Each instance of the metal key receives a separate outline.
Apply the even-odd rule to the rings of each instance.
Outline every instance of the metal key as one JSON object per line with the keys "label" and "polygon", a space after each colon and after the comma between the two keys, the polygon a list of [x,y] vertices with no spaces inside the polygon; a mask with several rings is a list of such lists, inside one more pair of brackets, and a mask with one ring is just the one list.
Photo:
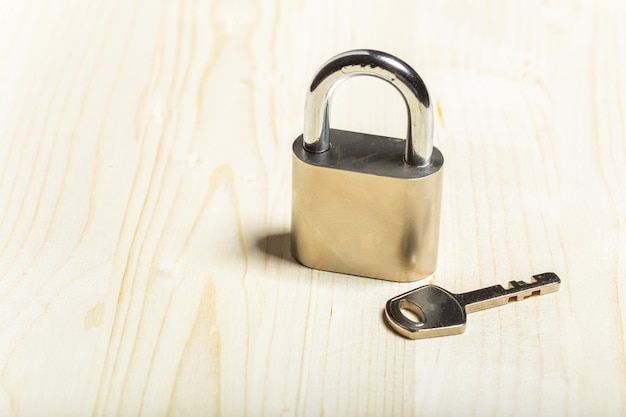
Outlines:
{"label": "metal key", "polygon": [[[506,304],[511,301],[519,301],[531,296],[547,294],[558,290],[561,282],[556,274],[549,272],[533,276],[531,282],[517,281],[511,281],[507,289],[497,285],[461,294],[454,294],[434,285],[426,285],[400,295],[389,300],[386,305],[385,314],[388,322],[392,328],[405,337],[415,339],[460,334],[464,332],[466,323],[466,314]],[[407,310],[416,316],[420,321],[415,321],[407,317],[401,310]]]}

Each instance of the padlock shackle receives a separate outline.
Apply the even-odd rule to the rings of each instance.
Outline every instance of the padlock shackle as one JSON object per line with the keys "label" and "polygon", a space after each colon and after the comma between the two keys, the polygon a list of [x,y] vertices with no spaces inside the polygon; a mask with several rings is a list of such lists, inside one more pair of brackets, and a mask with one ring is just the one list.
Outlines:
{"label": "padlock shackle", "polygon": [[303,146],[308,152],[321,153],[330,149],[329,105],[334,90],[340,83],[348,78],[359,75],[369,75],[385,80],[395,87],[401,94],[407,106],[408,118],[407,138],[404,159],[407,164],[417,166],[425,166],[430,163],[433,149],[432,137],[433,127],[433,115],[429,96],[426,86],[416,71],[403,61],[389,54],[373,50],[354,50],[337,55],[328,61],[318,70],[311,83],[305,102],[305,115],[303,139]]}

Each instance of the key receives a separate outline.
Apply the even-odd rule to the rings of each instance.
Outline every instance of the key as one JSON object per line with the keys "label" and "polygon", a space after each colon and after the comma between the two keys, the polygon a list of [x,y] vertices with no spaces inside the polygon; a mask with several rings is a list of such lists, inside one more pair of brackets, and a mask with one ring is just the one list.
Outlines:
{"label": "key", "polygon": [[[455,294],[434,285],[426,285],[392,298],[386,303],[385,314],[387,321],[394,330],[407,338],[416,339],[459,334],[465,332],[466,314],[506,304],[512,301],[519,301],[532,296],[545,294],[557,291],[560,285],[560,278],[552,272],[532,276],[531,282],[517,281],[511,281],[507,289],[497,285],[465,293]],[[415,315],[419,321],[408,318],[401,310],[407,310]]]}

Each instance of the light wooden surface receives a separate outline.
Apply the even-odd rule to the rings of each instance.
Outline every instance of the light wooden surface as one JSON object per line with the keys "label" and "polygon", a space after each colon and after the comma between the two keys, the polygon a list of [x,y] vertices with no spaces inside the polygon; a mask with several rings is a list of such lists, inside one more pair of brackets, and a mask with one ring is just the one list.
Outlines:
{"label": "light wooden surface", "polygon": [[[613,416],[626,414],[626,6],[624,2],[452,1],[152,1],[0,0],[0,416],[161,416],[165,415],[282,416],[478,416],[529,415]],[[386,50],[412,64],[426,81],[437,109],[435,141],[446,157],[439,271],[428,280],[458,293],[551,270],[563,277],[561,292],[471,315],[465,335],[420,341],[407,341],[388,330],[381,317],[386,299],[420,285],[391,283],[310,270],[295,263],[289,256],[291,142],[302,132],[304,93],[317,66],[336,53],[359,47]],[[381,81],[355,78],[338,89],[332,110],[333,126],[402,137],[406,119],[400,96]]]}

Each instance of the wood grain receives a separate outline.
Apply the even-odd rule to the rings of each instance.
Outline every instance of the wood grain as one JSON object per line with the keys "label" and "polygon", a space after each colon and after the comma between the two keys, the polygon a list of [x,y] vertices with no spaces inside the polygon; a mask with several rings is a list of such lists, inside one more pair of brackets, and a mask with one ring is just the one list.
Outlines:
{"label": "wood grain", "polygon": [[[0,415],[31,416],[338,415],[345,416],[624,415],[626,411],[626,83],[626,6],[620,1],[413,2],[190,0],[81,2],[76,0],[0,0]],[[295,263],[289,253],[291,143],[302,130],[304,94],[316,67],[337,52],[360,47],[386,50],[412,64],[428,84],[437,111],[435,142],[446,157],[439,270],[429,281],[458,292],[554,270],[564,279],[559,293],[471,315],[465,335],[421,341],[406,341],[385,327],[381,312],[386,300],[415,286],[310,270]],[[339,87],[332,108],[333,126],[402,137],[406,119],[400,96],[380,81],[357,79]]]}

